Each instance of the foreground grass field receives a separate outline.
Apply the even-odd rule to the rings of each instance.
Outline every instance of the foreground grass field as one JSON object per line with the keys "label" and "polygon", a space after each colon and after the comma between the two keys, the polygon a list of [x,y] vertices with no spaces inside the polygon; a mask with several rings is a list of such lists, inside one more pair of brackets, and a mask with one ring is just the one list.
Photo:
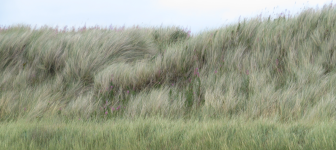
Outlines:
{"label": "foreground grass field", "polygon": [[37,30],[25,25],[0,28],[0,149],[336,149],[336,128],[335,124],[336,114],[335,96],[336,76],[335,69],[336,61],[335,44],[336,34],[335,30],[336,10],[332,5],[325,5],[322,10],[307,9],[295,17],[280,16],[275,19],[258,17],[242,21],[237,24],[191,36],[189,32],[178,27],[156,28],[102,28],[58,29],[46,27]]}
{"label": "foreground grass field", "polygon": [[301,122],[286,124],[279,124],[278,122],[261,120],[249,121],[237,119],[196,120],[173,120],[158,118],[142,118],[134,120],[118,119],[110,119],[103,121],[83,121],[73,120],[68,122],[53,118],[49,121],[31,122],[22,121],[14,122],[8,122],[0,126],[0,139],[1,141],[0,146],[5,149],[99,149],[196,149],[280,149],[278,150],[287,149],[336,149],[335,141],[336,139],[336,122],[321,122],[317,123],[305,122]]}

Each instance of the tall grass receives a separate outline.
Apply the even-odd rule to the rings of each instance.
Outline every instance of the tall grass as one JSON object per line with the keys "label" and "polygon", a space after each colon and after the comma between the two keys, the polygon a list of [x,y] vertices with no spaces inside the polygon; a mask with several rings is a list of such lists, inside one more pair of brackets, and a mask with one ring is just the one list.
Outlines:
{"label": "tall grass", "polygon": [[[336,118],[335,91],[336,81],[335,66],[336,62],[335,43],[336,36],[335,32],[336,10],[331,4],[319,9],[307,9],[295,17],[280,16],[275,19],[258,17],[242,21],[236,24],[192,36],[189,32],[179,27],[155,28],[118,28],[114,27],[106,28],[84,28],[70,30],[46,27],[34,29],[27,25],[17,25],[0,29],[0,121],[33,120],[47,118],[62,118],[66,120],[101,120],[106,121],[118,118],[135,120],[141,118],[159,118],[164,120],[187,119],[205,120],[209,119],[234,121],[238,118],[248,121],[268,120],[277,123],[280,129],[281,123],[310,122],[333,122]],[[203,129],[192,134],[196,137],[203,136]],[[191,129],[198,129],[197,125],[189,124]],[[187,148],[181,144],[176,149]],[[334,132],[333,123],[328,126]],[[243,127],[247,135],[250,130]],[[257,144],[255,149],[263,147]],[[305,129],[298,127],[299,132]],[[325,127],[319,126],[317,131]]]}

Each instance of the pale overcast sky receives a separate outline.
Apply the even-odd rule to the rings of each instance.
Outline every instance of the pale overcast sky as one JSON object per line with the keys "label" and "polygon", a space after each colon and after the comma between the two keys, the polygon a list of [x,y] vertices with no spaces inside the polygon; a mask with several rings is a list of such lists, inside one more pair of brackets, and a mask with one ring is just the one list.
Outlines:
{"label": "pale overcast sky", "polygon": [[331,4],[332,0],[239,0],[0,0],[0,26],[8,26],[18,24],[25,24],[33,26],[41,26],[46,25],[54,27],[58,26],[63,27],[67,25],[69,27],[75,26],[76,28],[85,24],[88,27],[98,25],[103,27],[116,26],[123,26],[130,27],[136,25],[147,27],[171,26],[172,25],[190,29],[193,35],[205,30],[218,28],[230,24],[237,23],[240,15],[242,19],[247,18],[255,17],[260,14],[265,17],[270,15],[274,18],[282,12],[286,14],[295,15],[306,7],[311,8],[322,8],[324,4]]}

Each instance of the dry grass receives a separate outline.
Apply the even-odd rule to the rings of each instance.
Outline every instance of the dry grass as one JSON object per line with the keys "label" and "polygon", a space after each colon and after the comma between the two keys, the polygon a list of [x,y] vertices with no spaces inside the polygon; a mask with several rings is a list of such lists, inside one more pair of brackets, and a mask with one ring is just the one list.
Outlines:
{"label": "dry grass", "polygon": [[[5,121],[33,120],[47,118],[62,118],[68,120],[112,120],[116,118],[130,119],[147,118],[198,120],[210,119],[234,121],[238,118],[251,121],[266,120],[274,122],[279,130],[282,123],[311,122],[327,122],[328,125],[318,126],[316,130],[331,128],[336,117],[335,92],[336,81],[335,66],[336,62],[335,43],[335,35],[336,9],[330,5],[325,5],[322,10],[307,9],[296,17],[279,16],[276,20],[258,17],[232,25],[190,36],[188,32],[178,27],[156,28],[117,28],[113,29],[83,28],[76,30],[60,30],[46,27],[36,30],[23,24],[0,29],[0,120]],[[195,131],[194,138],[199,138],[203,133]],[[324,148],[330,148],[328,144],[335,145],[325,140]],[[189,147],[178,145],[176,149]],[[261,145],[257,145],[254,149],[259,149]],[[298,130],[306,130],[299,126]],[[234,148],[229,146],[222,149]]]}

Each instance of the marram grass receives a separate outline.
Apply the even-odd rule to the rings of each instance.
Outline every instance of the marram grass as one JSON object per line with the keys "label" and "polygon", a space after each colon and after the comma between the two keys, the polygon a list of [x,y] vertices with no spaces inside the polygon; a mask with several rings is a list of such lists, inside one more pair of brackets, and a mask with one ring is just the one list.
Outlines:
{"label": "marram grass", "polygon": [[86,28],[61,30],[45,26],[39,29],[34,29],[26,25],[19,25],[0,28],[0,145],[1,149],[335,149],[335,129],[336,109],[335,100],[336,72],[335,34],[336,10],[332,5],[326,5],[321,9],[307,9],[295,17],[280,16],[275,19],[257,17],[228,26],[191,36],[189,32],[178,27],[154,28]]}

